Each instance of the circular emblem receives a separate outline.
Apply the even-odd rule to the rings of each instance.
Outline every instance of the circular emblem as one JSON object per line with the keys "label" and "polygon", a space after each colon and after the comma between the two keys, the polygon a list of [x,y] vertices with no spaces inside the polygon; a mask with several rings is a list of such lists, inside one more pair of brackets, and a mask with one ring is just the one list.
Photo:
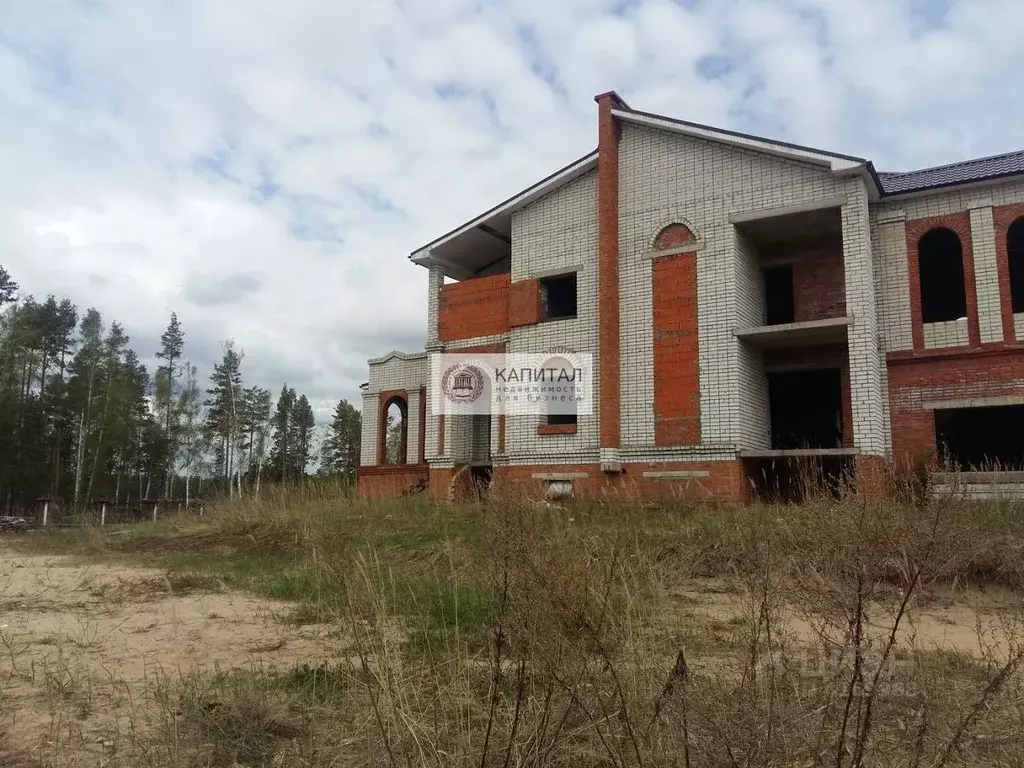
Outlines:
{"label": "circular emblem", "polygon": [[446,396],[451,402],[467,404],[475,402],[485,390],[485,373],[475,365],[460,365],[450,366],[441,377],[441,387]]}

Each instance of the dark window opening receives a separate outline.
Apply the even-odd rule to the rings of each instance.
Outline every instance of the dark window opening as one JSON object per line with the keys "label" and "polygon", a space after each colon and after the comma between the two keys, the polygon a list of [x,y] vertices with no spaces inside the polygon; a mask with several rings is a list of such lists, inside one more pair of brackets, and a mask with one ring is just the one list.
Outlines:
{"label": "dark window opening", "polygon": [[822,495],[838,498],[852,477],[853,462],[851,457],[839,456],[822,456],[818,457],[792,457],[768,459],[743,459],[747,476],[753,486],[755,496],[758,500],[771,503],[803,503],[810,495]]}
{"label": "dark window opening", "polygon": [[935,410],[936,448],[941,460],[952,468],[966,471],[1003,470],[1024,470],[1024,405]]}
{"label": "dark window opening", "polygon": [[570,425],[575,426],[578,422],[577,414],[557,413],[548,413],[546,423],[549,425]]}
{"label": "dark window opening", "polygon": [[540,278],[541,296],[544,320],[549,320],[573,318],[577,317],[577,277],[576,273]]}
{"label": "dark window opening", "polygon": [[793,271],[790,265],[764,269],[766,325],[776,325],[794,322],[795,315],[794,300]]}
{"label": "dark window opening", "polygon": [[817,370],[768,373],[772,448],[779,450],[835,448],[841,447],[843,430],[842,413],[841,377],[839,369],[821,369]]}
{"label": "dark window opening", "polygon": [[941,228],[931,230],[921,237],[918,243],[918,256],[922,317],[923,323],[954,321],[966,316],[967,312],[961,241],[956,233],[948,229]]}
{"label": "dark window opening", "polygon": [[1012,222],[1007,234],[1007,249],[1012,313],[1024,313],[1024,216]]}

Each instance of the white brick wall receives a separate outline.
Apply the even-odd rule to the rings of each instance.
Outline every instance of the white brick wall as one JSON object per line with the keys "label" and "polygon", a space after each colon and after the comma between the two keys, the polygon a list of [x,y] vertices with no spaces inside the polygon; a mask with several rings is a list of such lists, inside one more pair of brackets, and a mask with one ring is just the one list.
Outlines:
{"label": "white brick wall", "polygon": [[848,331],[848,343],[854,446],[864,455],[884,455],[888,442],[889,425],[885,421],[883,394],[888,385],[883,351],[880,347],[871,234],[867,190],[862,184],[848,189],[847,202],[842,208],[844,267],[847,312],[854,320]]}
{"label": "white brick wall", "polygon": [[360,462],[361,466],[373,466],[377,464],[377,436],[378,396],[374,394],[363,394],[362,401],[361,439]]}
{"label": "white brick wall", "polygon": [[[998,312],[998,286],[995,262],[995,235],[992,223],[991,207],[1024,202],[1024,181],[987,185],[902,199],[889,200],[873,205],[871,214],[873,234],[876,242],[876,263],[881,272],[879,307],[883,344],[885,351],[912,349],[912,321],[909,298],[910,289],[904,221],[970,211],[979,322],[982,343],[1003,341],[1001,321]],[[952,334],[937,328],[930,331],[925,328],[926,346],[966,344],[958,330]]]}
{"label": "white brick wall", "polygon": [[999,342],[1003,341],[1000,290],[998,278],[995,233],[992,208],[987,206],[980,208],[975,208],[970,211],[972,246],[973,253],[980,341],[984,343]]}
{"label": "white brick wall", "polygon": [[[597,320],[597,173],[593,171],[541,199],[512,215],[512,281],[577,270],[577,318],[514,328],[510,331],[507,349],[512,353],[527,353],[568,351],[593,354],[596,368],[598,347]],[[506,454],[508,464],[555,463],[592,463],[597,461],[598,425],[596,406],[600,393],[597,384],[594,397],[595,411],[591,416],[579,416],[576,435],[537,436],[536,429],[541,420],[536,416],[507,416],[506,421]],[[492,426],[492,441],[496,440],[497,424]]]}
{"label": "white brick wall", "polygon": [[883,349],[888,351],[913,349],[913,320],[910,298],[910,285],[905,222],[902,216],[898,218],[881,216],[878,208],[872,207],[871,214],[875,258],[878,271],[877,283],[879,319]]}
{"label": "white brick wall", "polygon": [[[652,368],[653,356],[650,261],[643,258],[658,230],[671,221],[687,222],[703,245],[697,256],[702,440],[717,459],[724,456],[721,445],[761,447],[767,439],[766,385],[756,386],[760,364],[754,352],[744,351],[732,332],[742,317],[750,318],[759,312],[750,305],[740,306],[737,263],[741,263],[729,214],[836,198],[864,188],[860,179],[836,177],[827,169],[641,126],[625,123],[620,144],[620,261],[623,445],[652,444],[654,431]],[[676,453],[690,457],[693,451],[678,449]],[[753,413],[764,414],[763,421],[750,418]],[[755,292],[744,289],[744,295],[751,298]],[[870,259],[870,245],[864,249]],[[865,241],[867,230],[865,201]]]}
{"label": "white brick wall", "polygon": [[929,349],[962,346],[967,346],[969,342],[969,328],[967,319],[959,320],[929,323],[922,324],[924,348]]}
{"label": "white brick wall", "polygon": [[[407,412],[407,463],[416,463],[419,459],[420,428],[419,390],[427,385],[429,378],[429,362],[425,352],[414,355],[392,355],[369,360],[369,387],[363,395],[363,413],[361,439],[361,465],[366,466],[377,465],[377,406],[379,393],[392,390],[404,390],[408,391]],[[431,435],[428,429],[428,446]],[[432,455],[428,447],[427,455]]]}
{"label": "white brick wall", "polygon": [[[765,375],[761,351],[747,344],[739,343],[738,347],[737,364],[739,390],[742,394],[739,404],[740,411],[736,425],[736,443],[740,449],[767,449],[771,447],[771,427],[768,383]],[[747,328],[763,325],[765,321],[764,280],[758,252],[749,239],[740,231],[733,226],[735,258],[734,268],[735,300],[735,328]]]}

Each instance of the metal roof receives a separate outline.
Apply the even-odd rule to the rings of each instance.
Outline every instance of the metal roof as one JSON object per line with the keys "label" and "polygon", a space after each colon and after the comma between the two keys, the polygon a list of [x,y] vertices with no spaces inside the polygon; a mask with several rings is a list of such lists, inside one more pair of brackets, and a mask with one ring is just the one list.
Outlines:
{"label": "metal roof", "polygon": [[1000,178],[1024,173],[1024,150],[990,157],[976,159],[908,172],[877,172],[884,195],[895,195]]}

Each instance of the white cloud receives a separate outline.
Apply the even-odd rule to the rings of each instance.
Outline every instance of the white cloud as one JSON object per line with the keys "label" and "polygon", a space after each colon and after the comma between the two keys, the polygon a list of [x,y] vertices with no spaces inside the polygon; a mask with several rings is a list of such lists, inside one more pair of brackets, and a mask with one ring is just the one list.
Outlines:
{"label": "white cloud", "polygon": [[206,369],[228,336],[245,349],[248,380],[278,390],[283,378],[318,401],[323,415],[337,397],[357,398],[367,356],[423,343],[427,274],[406,260],[407,253],[595,146],[595,93],[614,88],[639,108],[873,157],[881,168],[909,168],[1024,147],[1024,95],[1015,78],[1024,66],[1024,6],[1014,0],[952,0],[941,5],[898,0],[581,0],[297,1],[246,0],[110,3],[4,3],[4,32],[0,46],[0,260],[30,292],[63,294],[124,324],[143,358],[151,355],[171,310],[177,311],[188,335],[188,353]]}

